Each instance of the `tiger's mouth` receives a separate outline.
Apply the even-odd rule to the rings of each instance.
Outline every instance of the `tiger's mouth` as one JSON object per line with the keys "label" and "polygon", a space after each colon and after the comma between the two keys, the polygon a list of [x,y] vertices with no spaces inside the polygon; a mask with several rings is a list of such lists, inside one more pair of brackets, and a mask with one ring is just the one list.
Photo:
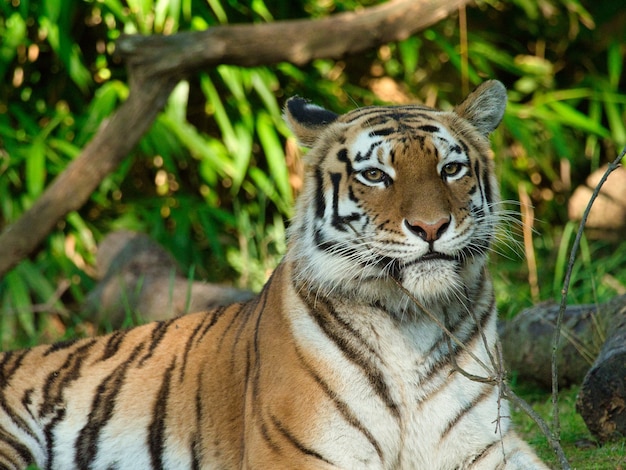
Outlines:
{"label": "tiger's mouth", "polygon": [[453,261],[458,261],[458,258],[440,252],[432,251],[415,260],[415,263],[426,261],[436,260]]}
{"label": "tiger's mouth", "polygon": [[439,262],[439,261],[459,263],[461,258],[436,251],[431,251],[421,256],[421,257],[406,261],[398,259],[389,260],[381,264],[387,267],[391,267],[392,272],[398,273],[405,269],[420,265],[420,264],[428,262]]}

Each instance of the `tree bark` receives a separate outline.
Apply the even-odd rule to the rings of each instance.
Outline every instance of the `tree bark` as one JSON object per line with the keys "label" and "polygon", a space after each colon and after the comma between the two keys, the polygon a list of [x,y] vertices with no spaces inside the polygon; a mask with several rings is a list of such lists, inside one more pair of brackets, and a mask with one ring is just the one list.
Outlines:
{"label": "tree bark", "polygon": [[219,64],[232,64],[246,66],[266,65],[284,61],[302,64],[317,58],[334,58],[363,51],[387,42],[402,39],[444,18],[453,11],[466,4],[470,0],[392,0],[384,4],[319,20],[278,21],[266,24],[217,26],[202,32],[190,32],[167,36],[124,36],[117,42],[117,50],[128,66],[130,89],[129,97],[111,117],[101,125],[93,139],[82,152],[50,185],[32,207],[0,234],[0,277],[36,249],[61,218],[82,206],[104,178],[116,168],[149,128],[178,81],[193,72]]}
{"label": "tree bark", "polygon": [[588,372],[585,377],[578,396],[576,407],[578,412],[583,418],[589,430],[601,443],[626,436],[626,307],[624,304],[611,324],[610,335],[604,344],[594,364]]}

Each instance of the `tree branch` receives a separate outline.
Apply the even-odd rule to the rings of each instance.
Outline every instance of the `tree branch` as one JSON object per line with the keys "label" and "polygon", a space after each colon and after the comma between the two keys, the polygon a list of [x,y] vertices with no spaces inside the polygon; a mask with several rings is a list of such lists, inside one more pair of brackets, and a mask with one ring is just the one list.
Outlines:
{"label": "tree branch", "polygon": [[117,43],[118,52],[126,62],[129,72],[130,93],[128,98],[112,116],[100,126],[95,136],[78,157],[50,185],[30,209],[0,235],[0,277],[37,248],[61,218],[82,206],[105,177],[117,167],[149,128],[178,81],[191,73],[220,64],[255,66],[287,61],[300,65],[317,58],[335,58],[363,51],[391,41],[400,40],[442,19],[469,0],[391,0],[384,4],[319,20],[280,21],[264,24],[216,26],[202,32],[190,32],[167,36],[124,36]]}
{"label": "tree branch", "polygon": [[552,431],[557,438],[560,434],[560,425],[558,405],[558,368],[557,364],[558,360],[559,343],[561,335],[561,327],[567,304],[567,299],[570,281],[577,253],[584,230],[585,225],[593,204],[599,193],[604,183],[612,172],[619,166],[621,161],[626,155],[626,147],[624,147],[621,153],[609,164],[605,173],[597,185],[592,195],[584,212],[572,247],[561,294],[560,306],[556,321],[552,344],[552,393],[553,415]]}
{"label": "tree branch", "polygon": [[193,72],[203,68],[221,64],[252,66],[289,62],[299,65],[303,65],[315,59],[326,58],[338,58],[370,49],[389,42],[401,40],[447,17],[450,13],[467,4],[469,0],[391,0],[386,3],[354,12],[340,13],[321,20],[295,20],[270,23],[215,26],[201,32],[186,32],[170,36],[124,36],[118,43],[118,50],[131,66],[138,67],[150,67],[150,73]]}

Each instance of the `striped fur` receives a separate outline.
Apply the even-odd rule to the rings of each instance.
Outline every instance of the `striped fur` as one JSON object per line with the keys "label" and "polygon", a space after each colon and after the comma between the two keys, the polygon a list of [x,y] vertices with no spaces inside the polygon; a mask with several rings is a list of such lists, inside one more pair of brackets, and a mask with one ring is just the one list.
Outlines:
{"label": "striped fur", "polygon": [[[496,339],[496,314],[492,284],[484,266],[497,222],[498,193],[486,138],[501,120],[507,98],[501,83],[486,82],[453,111],[445,112],[417,106],[361,108],[341,117],[298,98],[289,101],[284,116],[301,142],[308,147],[305,187],[289,230],[288,253],[258,297],[250,302],[121,331],[106,336],[5,353],[0,356],[0,469],[21,469],[34,462],[42,469],[438,469],[535,469],[546,468],[509,427],[507,402],[499,402],[499,389],[491,383],[473,381],[454,369],[455,364],[473,375],[492,376],[477,360],[489,366]],[[437,323],[443,324],[464,346],[452,342]]]}

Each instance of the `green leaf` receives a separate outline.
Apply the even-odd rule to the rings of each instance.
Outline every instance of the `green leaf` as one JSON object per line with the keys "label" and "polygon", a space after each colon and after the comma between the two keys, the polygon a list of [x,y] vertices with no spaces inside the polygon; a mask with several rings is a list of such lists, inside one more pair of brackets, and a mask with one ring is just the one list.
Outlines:
{"label": "green leaf", "polygon": [[609,82],[613,90],[617,91],[618,89],[623,68],[624,57],[621,50],[622,48],[621,44],[613,41],[608,48],[607,58],[608,74]]}
{"label": "green leaf", "polygon": [[10,298],[10,305],[13,312],[17,319],[20,326],[28,336],[35,336],[35,321],[32,309],[32,303],[27,286],[17,269],[8,273],[5,277]]}
{"label": "green leaf", "polygon": [[270,116],[265,112],[259,112],[257,119],[257,131],[268,165],[270,174],[275,184],[282,199],[286,205],[291,205],[292,201],[292,197],[291,188],[289,182],[289,176],[285,161],[285,156],[281,142],[277,135]]}
{"label": "green leaf", "polygon": [[[546,104],[546,107],[540,107],[532,110],[532,114],[547,120],[554,120],[570,126],[574,128],[588,132],[593,132],[603,137],[610,137],[608,130],[595,121],[566,103],[560,102],[551,102]],[[545,108],[550,108],[554,113]]]}
{"label": "green leaf", "polygon": [[25,161],[26,159],[25,173],[26,187],[29,194],[34,198],[40,195],[44,188],[47,170],[46,169],[46,148],[44,142],[38,138],[26,150]]}
{"label": "green leaf", "polygon": [[626,130],[619,107],[619,105],[613,102],[605,96],[604,103],[605,111],[611,132],[613,138],[617,144],[621,146],[626,144]]}
{"label": "green leaf", "polygon": [[26,41],[26,23],[19,13],[15,12],[5,20],[3,29],[0,21],[0,37],[3,39],[0,42],[0,79],[4,84],[6,73],[16,54],[18,46]]}

